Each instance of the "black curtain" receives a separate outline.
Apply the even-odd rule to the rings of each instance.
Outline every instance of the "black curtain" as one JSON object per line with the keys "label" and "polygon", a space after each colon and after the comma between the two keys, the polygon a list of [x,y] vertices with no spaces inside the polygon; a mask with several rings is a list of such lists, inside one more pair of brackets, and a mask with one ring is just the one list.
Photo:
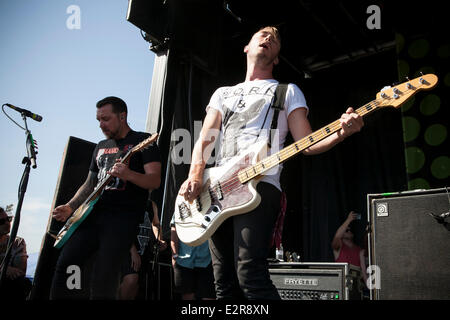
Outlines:
{"label": "black curtain", "polygon": [[[402,131],[401,114],[400,110],[388,108],[375,111],[364,118],[365,124],[361,132],[355,134],[325,153],[312,156],[301,156],[285,164],[282,176],[282,185],[287,195],[288,206],[284,226],[283,241],[285,250],[299,253],[303,261],[334,261],[331,246],[331,242],[336,231],[346,218],[349,212],[353,210],[361,214],[362,219],[353,223],[356,242],[363,246],[364,231],[367,223],[367,194],[407,190]],[[305,94],[307,103],[310,109],[308,118],[314,131],[337,119],[350,106],[355,109],[375,99],[376,95],[384,86],[393,84],[397,79],[396,54],[392,51],[333,67],[316,74],[311,78],[304,80],[299,85]]]}
{"label": "black curtain", "polygon": [[[363,233],[367,219],[366,204],[367,194],[407,190],[400,110],[383,108],[367,116],[363,130],[324,154],[313,156],[300,156],[285,163],[282,178],[282,186],[287,195],[288,206],[284,224],[283,243],[285,250],[300,254],[302,261],[334,261],[330,245],[335,232],[351,210],[361,213],[362,219],[355,224],[356,240],[362,245]],[[164,127],[160,140],[160,146],[166,157],[180,140],[174,142],[171,137],[173,131],[182,128],[190,131],[193,138],[194,121],[204,121],[205,108],[214,90],[223,85],[233,85],[244,80],[246,68],[244,48],[254,30],[234,30],[225,20],[230,17],[217,14],[209,25],[211,29],[197,29],[178,19],[180,25],[174,27],[174,39],[185,39],[183,35],[188,33],[202,40],[190,43],[186,41],[172,43],[169,51],[168,74],[163,111]],[[336,120],[350,106],[357,108],[372,100],[383,87],[397,81],[397,60],[395,49],[345,63],[315,73],[309,79],[282,61],[274,73],[279,81],[296,83],[304,92],[310,110],[309,119],[314,130]],[[167,234],[177,192],[181,184],[187,178],[189,164],[175,164],[171,158],[167,158],[169,162],[166,186],[164,196],[163,228]],[[202,46],[210,45],[208,51]]]}
{"label": "black curtain", "polygon": [[[362,219],[355,223],[356,240],[362,245],[363,233],[367,219],[366,204],[367,194],[406,190],[406,179],[400,110],[394,109],[382,109],[366,116],[364,129],[324,154],[313,156],[300,156],[285,163],[282,178],[282,186],[287,195],[288,206],[284,224],[283,239],[285,250],[299,253],[303,261],[333,261],[330,244],[335,231],[344,220],[351,209],[362,214]],[[350,106],[357,108],[374,99],[377,92],[386,85],[390,85],[397,80],[396,58],[395,51],[385,53],[330,68],[314,75],[311,79],[291,78],[303,91],[310,109],[309,116],[313,131],[337,119]],[[219,75],[209,73],[196,66],[189,58],[172,51],[169,61],[170,86],[166,93],[167,100],[164,105],[170,104],[172,108],[166,110],[165,119],[172,119],[170,133],[177,129],[183,128],[189,131],[193,130],[195,121],[203,121],[205,114],[205,108],[214,90],[226,81],[231,85],[243,80],[245,65],[240,57],[233,59],[220,59]],[[166,191],[164,221],[166,233],[170,219],[173,213],[173,206],[178,189],[187,176],[189,164],[174,164],[171,158],[168,187]],[[170,151],[177,144],[183,142],[179,139],[170,142]],[[236,71],[234,77],[231,72],[220,74],[225,69]]]}
{"label": "black curtain", "polygon": [[195,57],[183,54],[183,51],[173,50],[169,54],[167,84],[164,99],[163,117],[164,124],[159,143],[164,158],[168,160],[167,175],[165,168],[163,174],[167,178],[160,189],[164,191],[162,195],[164,204],[164,209],[162,213],[162,225],[164,238],[170,239],[170,223],[174,210],[175,199],[181,185],[188,175],[193,145],[198,135],[206,113],[206,106],[217,85],[217,75],[209,73],[195,64]]}

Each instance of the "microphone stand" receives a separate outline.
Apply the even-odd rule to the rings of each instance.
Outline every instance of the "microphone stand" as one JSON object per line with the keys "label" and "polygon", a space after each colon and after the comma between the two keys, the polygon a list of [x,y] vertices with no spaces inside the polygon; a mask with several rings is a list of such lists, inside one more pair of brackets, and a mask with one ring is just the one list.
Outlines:
{"label": "microphone stand", "polygon": [[22,112],[22,117],[24,121],[25,125],[26,142],[27,152],[27,156],[22,159],[22,164],[25,164],[25,167],[19,187],[18,192],[18,202],[15,215],[14,221],[11,230],[6,253],[1,265],[0,284],[0,292],[3,290],[4,282],[6,278],[6,271],[10,262],[11,254],[12,247],[15,241],[18,229],[20,222],[20,215],[24,197],[27,188],[29,177],[30,167],[36,168],[36,154],[34,142],[33,138],[30,131],[28,130],[25,113]]}

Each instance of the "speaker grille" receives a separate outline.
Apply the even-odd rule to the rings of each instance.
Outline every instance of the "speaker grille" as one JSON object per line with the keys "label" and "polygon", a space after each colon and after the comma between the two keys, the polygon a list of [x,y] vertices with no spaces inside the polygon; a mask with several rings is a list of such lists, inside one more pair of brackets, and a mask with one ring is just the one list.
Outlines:
{"label": "speaker grille", "polygon": [[368,195],[368,204],[371,210],[369,217],[371,223],[370,250],[370,264],[378,267],[380,279],[378,288],[374,288],[371,293],[375,299],[450,299],[450,232],[433,218],[430,214],[441,214],[449,210],[449,198],[444,188],[427,191],[413,192],[407,194],[399,193],[387,196]]}

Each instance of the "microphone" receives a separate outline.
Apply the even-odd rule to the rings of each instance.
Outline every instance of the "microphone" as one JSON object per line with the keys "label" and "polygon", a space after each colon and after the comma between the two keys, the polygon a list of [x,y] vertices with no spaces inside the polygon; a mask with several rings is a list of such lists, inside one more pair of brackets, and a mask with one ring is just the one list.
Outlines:
{"label": "microphone", "polygon": [[24,109],[22,109],[13,105],[7,103],[4,105],[6,105],[11,108],[19,112],[20,113],[22,113],[26,116],[33,119],[34,120],[39,122],[42,121],[43,118],[40,115],[32,113],[31,111]]}

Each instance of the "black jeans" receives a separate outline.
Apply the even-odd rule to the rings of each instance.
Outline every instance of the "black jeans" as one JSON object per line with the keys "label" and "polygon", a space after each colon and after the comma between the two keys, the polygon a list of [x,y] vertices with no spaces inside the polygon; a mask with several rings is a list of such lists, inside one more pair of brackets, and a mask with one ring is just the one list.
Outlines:
{"label": "black jeans", "polygon": [[257,190],[261,197],[261,203],[256,209],[248,213],[230,217],[218,228],[209,241],[210,249],[214,272],[216,293],[217,299],[237,299],[241,298],[252,299],[281,299],[270,278],[267,259],[270,251],[270,242],[276,219],[280,210],[281,192],[271,184],[260,182],[257,186]]}
{"label": "black jeans", "polygon": [[[139,215],[133,212],[99,210],[94,209],[63,246],[57,262],[50,295],[50,299],[116,299],[117,290],[120,284],[121,266],[125,259],[137,234],[137,228],[140,221]],[[68,285],[68,281],[72,283],[76,272],[68,266],[78,266],[80,270],[82,288],[78,289]],[[93,260],[92,268],[88,267],[87,262]]]}

